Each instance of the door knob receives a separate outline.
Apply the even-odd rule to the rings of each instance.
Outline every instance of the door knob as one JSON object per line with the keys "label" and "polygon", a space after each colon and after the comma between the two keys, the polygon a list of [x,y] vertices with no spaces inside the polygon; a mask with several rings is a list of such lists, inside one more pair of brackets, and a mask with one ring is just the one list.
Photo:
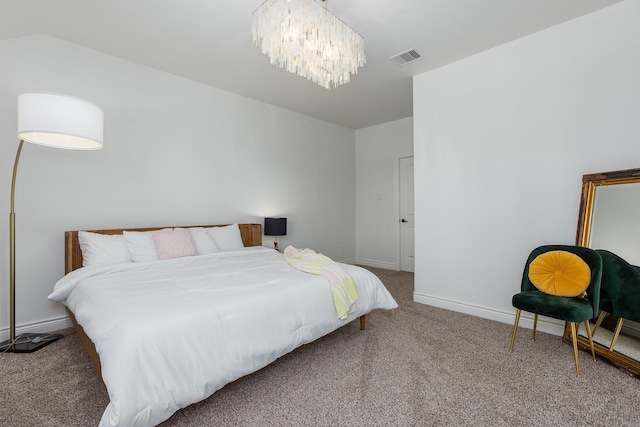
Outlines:
{"label": "door knob", "polygon": [[401,218],[401,222],[404,223],[409,222],[403,218],[402,220]]}

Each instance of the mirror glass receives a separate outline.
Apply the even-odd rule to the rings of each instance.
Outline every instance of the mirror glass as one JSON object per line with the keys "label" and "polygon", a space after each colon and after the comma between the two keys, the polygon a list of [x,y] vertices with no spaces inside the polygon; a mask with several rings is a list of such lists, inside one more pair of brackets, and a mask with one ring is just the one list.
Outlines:
{"label": "mirror glass", "polygon": [[605,248],[615,253],[633,265],[640,266],[640,182],[621,184],[596,186],[595,191],[593,206],[590,237],[587,245],[592,248]]}
{"label": "mirror glass", "polygon": [[[640,266],[640,169],[633,169],[587,175],[583,177],[582,199],[577,234],[577,244],[595,249],[606,249],[618,255],[634,266]],[[598,344],[596,350],[600,355],[609,359],[632,373],[640,373],[640,324],[628,320],[624,321],[622,331],[612,351],[610,348],[617,319],[610,315],[596,331],[594,341]],[[581,329],[580,334],[582,343],[588,345],[585,331]]]}

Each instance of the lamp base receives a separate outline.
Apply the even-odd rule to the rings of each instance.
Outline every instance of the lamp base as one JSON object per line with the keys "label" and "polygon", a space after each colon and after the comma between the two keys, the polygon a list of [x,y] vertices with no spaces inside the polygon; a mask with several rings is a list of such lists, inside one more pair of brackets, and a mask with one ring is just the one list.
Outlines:
{"label": "lamp base", "polygon": [[7,353],[32,353],[44,347],[61,338],[63,334],[53,334],[25,333],[18,336],[13,342],[7,341],[0,343],[0,353],[6,352]]}

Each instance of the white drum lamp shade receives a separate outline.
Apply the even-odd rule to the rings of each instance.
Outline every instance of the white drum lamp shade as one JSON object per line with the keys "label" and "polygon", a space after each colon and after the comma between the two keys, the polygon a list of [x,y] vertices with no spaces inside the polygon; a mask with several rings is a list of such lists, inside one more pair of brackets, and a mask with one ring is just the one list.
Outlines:
{"label": "white drum lamp shade", "polygon": [[101,149],[103,145],[103,111],[94,104],[81,99],[63,95],[44,93],[29,93],[18,95],[18,137],[24,141],[47,146],[66,149],[85,150]]}

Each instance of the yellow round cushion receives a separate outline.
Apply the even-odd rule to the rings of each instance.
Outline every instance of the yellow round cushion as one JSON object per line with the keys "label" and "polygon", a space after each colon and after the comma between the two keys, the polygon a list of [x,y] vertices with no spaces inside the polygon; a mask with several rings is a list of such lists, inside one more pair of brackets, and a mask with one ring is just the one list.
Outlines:
{"label": "yellow round cushion", "polygon": [[589,286],[591,278],[591,272],[589,267],[584,260],[577,255],[566,251],[558,250],[546,252],[538,256],[530,263],[528,276],[530,281],[538,290],[551,295],[573,297],[582,295]]}

